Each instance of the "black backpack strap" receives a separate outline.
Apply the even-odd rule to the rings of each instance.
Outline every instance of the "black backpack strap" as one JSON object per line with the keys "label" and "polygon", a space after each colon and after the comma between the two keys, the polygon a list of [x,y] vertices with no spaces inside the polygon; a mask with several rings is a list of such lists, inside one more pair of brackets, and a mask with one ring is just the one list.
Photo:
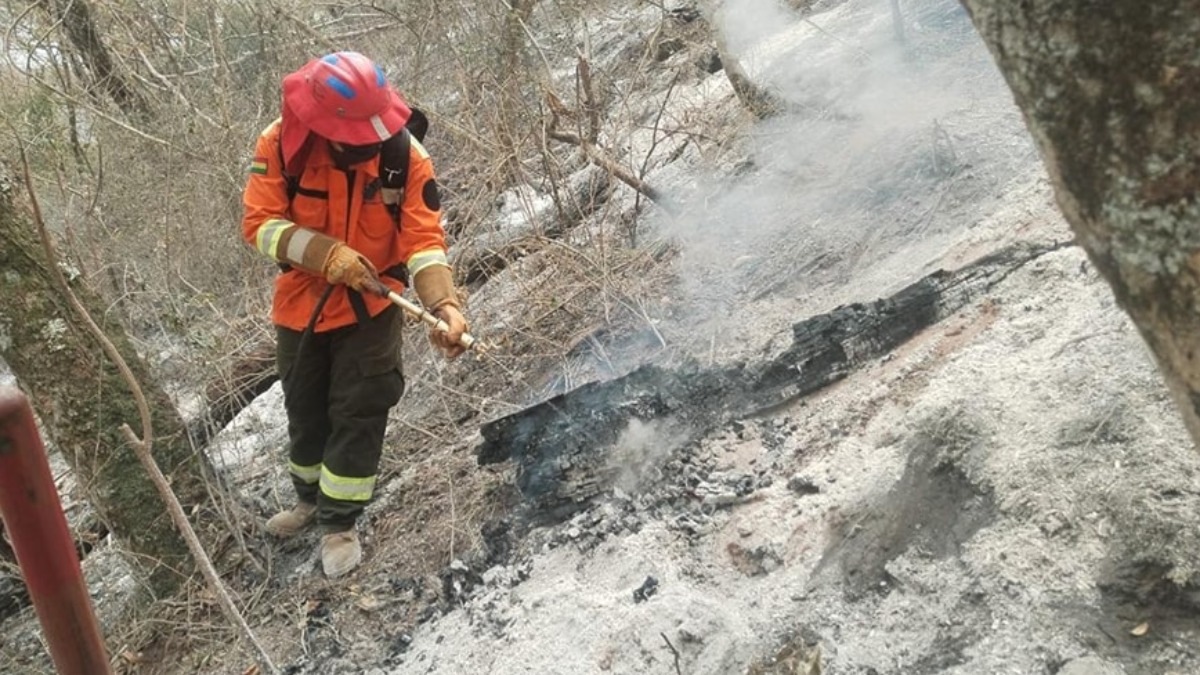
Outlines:
{"label": "black backpack strap", "polygon": [[299,190],[299,176],[294,176],[287,173],[283,155],[282,142],[282,137],[277,140],[277,148],[279,163],[281,174],[286,181],[286,186],[289,208],[295,196]]}
{"label": "black backpack strap", "polygon": [[381,187],[386,190],[393,191],[386,206],[397,222],[397,228],[401,227],[401,215],[404,199],[410,160],[412,136],[409,130],[405,128],[384,142],[381,148],[380,163]]}
{"label": "black backpack strap", "polygon": [[398,189],[403,190],[406,186],[410,157],[412,134],[406,127],[384,142],[381,149],[380,175],[383,188]]}
{"label": "black backpack strap", "polygon": [[358,325],[362,326],[368,323],[371,317],[362,294],[354,289],[347,287],[348,300],[355,315]]}

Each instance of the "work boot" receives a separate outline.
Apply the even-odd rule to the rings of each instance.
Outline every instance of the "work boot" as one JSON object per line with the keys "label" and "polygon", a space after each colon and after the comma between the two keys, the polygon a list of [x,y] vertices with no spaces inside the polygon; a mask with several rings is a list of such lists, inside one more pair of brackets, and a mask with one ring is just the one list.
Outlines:
{"label": "work boot", "polygon": [[359,565],[362,557],[362,552],[357,530],[351,529],[344,531],[327,534],[322,537],[321,552],[322,564],[325,575],[329,578],[335,578],[346,574]]}
{"label": "work boot", "polygon": [[266,523],[265,528],[270,534],[283,538],[291,537],[297,534],[307,526],[314,521],[317,511],[317,504],[299,501],[296,505],[271,517]]}

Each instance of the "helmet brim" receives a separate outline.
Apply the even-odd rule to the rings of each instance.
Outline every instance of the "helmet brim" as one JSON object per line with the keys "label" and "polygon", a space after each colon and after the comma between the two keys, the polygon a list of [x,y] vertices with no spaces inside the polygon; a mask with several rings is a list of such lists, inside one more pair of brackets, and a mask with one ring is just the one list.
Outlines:
{"label": "helmet brim", "polygon": [[283,78],[283,96],[285,104],[308,129],[326,139],[350,145],[366,145],[383,142],[403,129],[411,114],[411,109],[395,90],[388,86],[388,101],[384,109],[366,118],[355,118],[342,115],[332,116],[318,104],[307,92],[306,78],[310,76],[313,63]]}

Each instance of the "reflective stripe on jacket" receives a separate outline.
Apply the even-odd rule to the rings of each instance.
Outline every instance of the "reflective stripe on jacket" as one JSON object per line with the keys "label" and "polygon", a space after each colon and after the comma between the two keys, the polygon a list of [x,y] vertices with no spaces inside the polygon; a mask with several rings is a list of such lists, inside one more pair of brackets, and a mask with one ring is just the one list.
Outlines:
{"label": "reflective stripe on jacket", "polygon": [[[441,225],[434,169],[431,159],[421,144],[413,138],[404,200],[401,210],[401,228],[383,201],[379,181],[379,156],[352,167],[353,185],[345,172],[336,169],[325,142],[315,142],[299,181],[299,189],[289,205],[286,179],[281,172],[279,146],[280,124],[278,120],[261,133],[256,145],[253,163],[243,196],[244,214],[242,224],[243,238],[252,246],[275,260],[281,259],[274,249],[282,230],[295,224],[341,240],[363,255],[381,272],[404,263],[412,273],[431,265],[447,265],[444,229]],[[271,317],[275,324],[299,331],[304,330],[327,284],[324,278],[296,269],[277,275]],[[355,323],[356,318],[345,286],[338,286],[330,296],[315,326],[316,332],[327,331]],[[390,304],[386,298],[364,296],[369,315],[375,316]],[[383,281],[396,292],[403,292],[403,283],[384,275]]]}

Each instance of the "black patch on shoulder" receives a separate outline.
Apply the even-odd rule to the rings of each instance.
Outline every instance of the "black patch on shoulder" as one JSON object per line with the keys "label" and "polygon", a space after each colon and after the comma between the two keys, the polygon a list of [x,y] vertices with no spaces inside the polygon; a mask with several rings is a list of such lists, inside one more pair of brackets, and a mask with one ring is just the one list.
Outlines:
{"label": "black patch on shoulder", "polygon": [[437,184],[436,179],[430,178],[424,185],[422,192],[423,199],[426,206],[433,211],[439,211],[441,206],[439,186]]}

